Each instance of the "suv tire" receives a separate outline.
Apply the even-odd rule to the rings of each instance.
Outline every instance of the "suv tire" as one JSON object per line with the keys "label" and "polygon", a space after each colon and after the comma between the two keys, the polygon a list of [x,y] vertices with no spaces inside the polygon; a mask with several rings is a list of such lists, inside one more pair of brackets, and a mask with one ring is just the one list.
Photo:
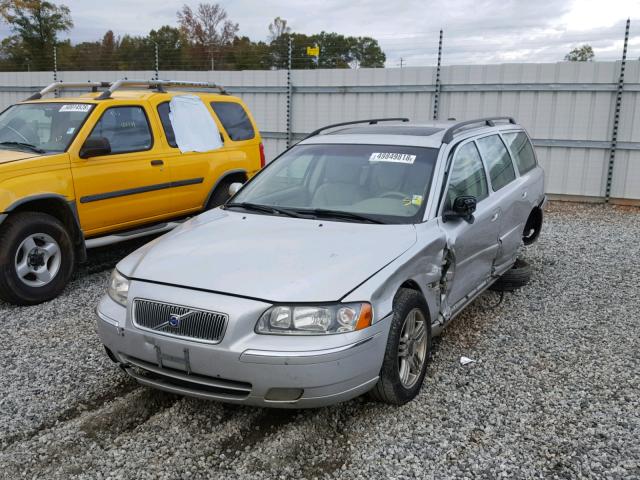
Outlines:
{"label": "suv tire", "polygon": [[19,305],[34,305],[54,298],[63,290],[73,272],[75,263],[75,252],[71,238],[64,226],[59,220],[47,214],[34,212],[23,212],[9,216],[0,228],[0,243],[3,247],[0,251],[0,299]]}
{"label": "suv tire", "polygon": [[489,288],[490,290],[506,292],[513,291],[522,287],[529,283],[531,277],[532,267],[524,260],[519,258],[515,261],[514,265],[495,281]]}
{"label": "suv tire", "polygon": [[[389,334],[379,381],[369,393],[374,400],[395,405],[402,405],[413,399],[419,392],[423,382],[431,352],[431,325],[429,319],[428,306],[424,298],[419,292],[409,289],[400,289],[394,300],[393,313]],[[410,326],[412,322],[414,326],[413,331]]]}

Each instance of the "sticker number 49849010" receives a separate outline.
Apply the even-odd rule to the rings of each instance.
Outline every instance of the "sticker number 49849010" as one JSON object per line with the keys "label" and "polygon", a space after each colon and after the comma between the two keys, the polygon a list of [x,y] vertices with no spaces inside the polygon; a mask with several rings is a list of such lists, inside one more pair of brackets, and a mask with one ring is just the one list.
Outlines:
{"label": "sticker number 49849010", "polygon": [[402,153],[386,152],[375,152],[370,155],[369,162],[389,162],[394,163],[413,164],[416,158],[416,155],[406,154]]}

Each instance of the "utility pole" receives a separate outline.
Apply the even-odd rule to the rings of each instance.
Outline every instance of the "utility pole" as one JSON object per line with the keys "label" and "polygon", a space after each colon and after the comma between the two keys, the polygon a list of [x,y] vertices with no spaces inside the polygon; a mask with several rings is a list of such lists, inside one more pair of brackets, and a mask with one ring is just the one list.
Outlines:
{"label": "utility pole", "polygon": [[441,88],[441,64],[442,56],[443,34],[442,28],[439,33],[439,39],[438,52],[436,73],[435,86],[434,96],[433,111],[433,115],[432,119],[437,121],[439,112],[439,99]]}
{"label": "utility pole", "polygon": [[400,68],[403,68],[404,66],[404,61],[403,57],[400,57]]}
{"label": "utility pole", "polygon": [[630,18],[628,18],[626,24],[624,41],[621,61],[620,72],[616,93],[616,99],[610,148],[610,153],[607,174],[605,193],[605,202],[609,202],[610,199],[614,168],[617,143],[622,95],[624,87],[624,78],[630,26]]}

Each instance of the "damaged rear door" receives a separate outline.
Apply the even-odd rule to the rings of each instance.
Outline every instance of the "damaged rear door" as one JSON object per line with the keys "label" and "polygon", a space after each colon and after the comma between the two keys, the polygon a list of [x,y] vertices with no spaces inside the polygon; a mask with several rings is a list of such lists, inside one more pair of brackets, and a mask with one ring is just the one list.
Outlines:
{"label": "damaged rear door", "polygon": [[452,313],[465,304],[467,299],[472,296],[487,283],[491,275],[493,265],[498,249],[499,228],[502,211],[497,201],[497,195],[490,196],[488,185],[486,171],[475,142],[471,140],[461,144],[456,149],[448,179],[448,184],[443,197],[441,213],[450,209],[457,196],[474,196],[477,202],[476,210],[471,221],[460,218],[448,219],[444,221],[441,214],[439,219],[441,227],[447,236],[447,251],[445,257],[445,283],[442,287],[442,310],[446,319]]}

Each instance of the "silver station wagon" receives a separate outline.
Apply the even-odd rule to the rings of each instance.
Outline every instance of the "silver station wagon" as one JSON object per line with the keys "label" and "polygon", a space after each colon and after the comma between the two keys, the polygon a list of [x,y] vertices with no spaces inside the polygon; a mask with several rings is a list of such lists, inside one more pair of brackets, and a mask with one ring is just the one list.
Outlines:
{"label": "silver station wagon", "polygon": [[178,394],[250,405],[297,408],[323,406],[352,398],[368,392],[379,401],[403,405],[420,391],[430,355],[431,341],[474,298],[512,271],[522,245],[535,241],[541,229],[544,198],[544,178],[527,133],[512,118],[497,118],[415,125],[406,119],[378,119],[332,125],[316,131],[278,157],[247,183],[231,185],[232,197],[225,205],[191,219],[120,261],[112,275],[108,291],[97,307],[99,335],[110,358],[139,383]]}

